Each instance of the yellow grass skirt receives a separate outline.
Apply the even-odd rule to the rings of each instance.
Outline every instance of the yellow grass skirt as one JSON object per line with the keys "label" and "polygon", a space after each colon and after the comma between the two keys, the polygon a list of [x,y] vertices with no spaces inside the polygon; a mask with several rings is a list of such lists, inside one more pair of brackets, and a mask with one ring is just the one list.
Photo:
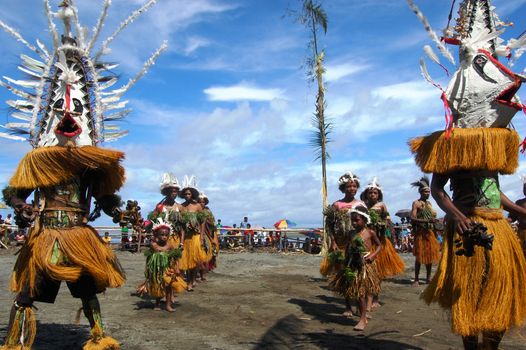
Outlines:
{"label": "yellow grass skirt", "polygon": [[415,232],[414,239],[413,254],[417,263],[426,264],[430,264],[437,263],[440,258],[440,244],[437,239],[433,231],[423,229],[425,230],[418,230]]}
{"label": "yellow grass skirt", "polygon": [[201,238],[199,232],[194,234],[186,234],[185,236],[183,250],[181,258],[179,261],[181,270],[191,270],[208,261],[206,254],[203,249],[201,245]]}
{"label": "yellow grass skirt", "polygon": [[473,336],[483,331],[490,332],[500,332],[508,330],[511,326],[520,326],[526,317],[526,261],[522,253],[519,241],[515,233],[502,214],[501,210],[476,211],[469,219],[483,224],[487,227],[489,232],[494,234],[493,248],[485,254],[485,250],[481,247],[476,247],[474,256],[468,257],[455,255],[454,239],[456,235],[452,223],[448,223],[446,232],[447,236],[444,243],[444,251],[435,275],[430,285],[426,289],[421,297],[428,303],[437,302],[444,308],[451,310],[452,324],[452,331],[462,336]]}
{"label": "yellow grass skirt", "polygon": [[519,229],[518,232],[518,236],[520,240],[523,251],[526,257],[526,229]]}
{"label": "yellow grass skirt", "polygon": [[361,270],[357,271],[356,278],[351,282],[349,282],[345,275],[345,268],[341,269],[330,277],[329,288],[338,294],[346,298],[353,299],[358,299],[368,295],[377,295],[381,292],[380,282],[376,262],[374,262],[365,264]]}
{"label": "yellow grass skirt", "polygon": [[[13,292],[20,293],[28,283],[30,290],[30,295],[35,297],[35,291],[37,274],[42,274],[53,279],[62,281],[75,282],[84,274],[90,275],[94,280],[98,291],[102,291],[108,287],[120,287],[125,281],[124,273],[116,257],[112,251],[101,239],[96,231],[91,226],[81,226],[63,229],[41,228],[37,219],[26,243],[20,251],[11,279],[10,287]],[[55,244],[57,244],[61,255],[60,262],[55,263],[51,260],[54,252],[56,256]]]}
{"label": "yellow grass skirt", "polygon": [[494,171],[504,174],[513,174],[518,166],[518,153],[520,138],[516,131],[505,128],[455,128],[450,138],[446,138],[444,131],[438,131],[424,137],[412,139],[409,143],[412,152],[415,156],[415,161],[424,173],[433,173],[446,174],[454,171],[465,170],[485,169],[489,171]]}
{"label": "yellow grass skirt", "polygon": [[405,268],[404,262],[400,257],[394,248],[390,240],[385,237],[381,238],[382,244],[382,248],[375,260],[378,272],[380,279],[397,275],[403,272]]}

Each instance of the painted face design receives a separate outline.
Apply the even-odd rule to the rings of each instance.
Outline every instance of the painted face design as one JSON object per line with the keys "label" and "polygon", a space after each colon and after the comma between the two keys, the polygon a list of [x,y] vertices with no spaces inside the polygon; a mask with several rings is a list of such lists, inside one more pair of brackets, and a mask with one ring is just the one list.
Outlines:
{"label": "painted face design", "polygon": [[86,70],[82,63],[81,57],[74,51],[63,50],[59,52],[58,59],[54,66],[54,78],[48,87],[49,95],[49,102],[48,107],[40,121],[40,131],[38,135],[38,146],[41,147],[70,145],[75,146],[95,145],[92,129],[93,123],[86,74]]}

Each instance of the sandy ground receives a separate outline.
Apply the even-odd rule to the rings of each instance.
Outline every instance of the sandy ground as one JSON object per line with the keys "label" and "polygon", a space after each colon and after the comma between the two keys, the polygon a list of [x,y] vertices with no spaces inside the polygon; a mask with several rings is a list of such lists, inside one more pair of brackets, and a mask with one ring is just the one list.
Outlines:
{"label": "sandy ground", "polygon": [[[251,253],[223,254],[220,258],[220,265],[209,277],[208,281],[200,283],[194,292],[179,295],[176,312],[154,311],[152,302],[132,295],[136,286],[142,279],[145,258],[140,254],[117,252],[127,272],[128,281],[124,287],[107,291],[100,298],[107,331],[122,343],[122,349],[134,350],[145,349],[414,349],[461,349],[460,338],[450,333],[447,314],[435,306],[429,307],[418,299],[423,287],[413,288],[410,284],[413,261],[411,255],[403,255],[408,267],[405,274],[397,278],[384,282],[381,300],[384,305],[374,312],[367,328],[363,333],[351,330],[358,320],[341,317],[344,307],[342,299],[333,295],[326,287],[327,282],[318,275],[320,257],[303,254],[289,254]],[[84,318],[79,326],[73,324],[79,301],[72,298],[64,284],[55,305],[37,303],[38,334],[33,349],[79,349],[89,336],[89,326]],[[12,296],[7,289],[9,274],[14,261],[13,251],[1,250],[0,255],[2,293],[0,297],[0,338],[5,336]],[[502,343],[502,349],[524,349],[524,336],[526,329],[509,331]]]}

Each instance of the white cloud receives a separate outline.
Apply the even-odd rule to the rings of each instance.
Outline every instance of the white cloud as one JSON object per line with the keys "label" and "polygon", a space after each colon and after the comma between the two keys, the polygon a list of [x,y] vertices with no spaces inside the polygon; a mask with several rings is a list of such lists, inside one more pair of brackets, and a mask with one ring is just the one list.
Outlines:
{"label": "white cloud", "polygon": [[372,96],[383,99],[392,99],[402,101],[405,103],[412,103],[410,104],[418,103],[423,100],[434,98],[440,95],[438,90],[422,80],[423,81],[413,81],[400,83],[376,88],[372,91]]}
{"label": "white cloud", "polygon": [[270,88],[261,88],[245,83],[241,83],[233,86],[219,86],[206,88],[204,92],[208,97],[209,100],[214,101],[270,101],[282,97],[283,93],[282,89]]}
{"label": "white cloud", "polygon": [[328,64],[326,67],[326,72],[325,77],[327,82],[335,82],[341,79],[363,71],[369,67],[366,65],[355,64],[347,63],[341,64],[333,64],[335,65]]}
{"label": "white cloud", "polygon": [[187,39],[186,45],[183,51],[185,55],[189,55],[193,53],[200,48],[210,45],[210,41],[208,39],[201,37],[195,36],[193,36]]}

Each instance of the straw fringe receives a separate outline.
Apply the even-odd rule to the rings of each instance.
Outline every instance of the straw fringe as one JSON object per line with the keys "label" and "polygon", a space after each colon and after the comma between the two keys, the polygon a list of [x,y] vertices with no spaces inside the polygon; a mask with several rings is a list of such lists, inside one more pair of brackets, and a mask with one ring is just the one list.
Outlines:
{"label": "straw fringe", "polygon": [[513,174],[518,166],[518,153],[520,141],[518,134],[513,130],[505,128],[474,128],[464,129],[456,128],[448,140],[444,131],[435,132],[427,136],[413,139],[409,141],[409,146],[415,157],[415,162],[423,172],[444,174],[459,170],[467,170],[486,169],[490,171],[497,171],[503,174]]}
{"label": "straw fringe", "polygon": [[192,234],[188,233],[185,236],[184,247],[180,261],[180,266],[181,270],[191,270],[208,261],[205,253],[201,246],[201,238],[199,233]]}
{"label": "straw fringe", "polygon": [[415,257],[416,262],[423,264],[430,264],[437,263],[440,258],[440,244],[437,239],[434,232],[432,230],[422,229],[415,231],[414,239],[413,254]]}
{"label": "straw fringe", "polygon": [[84,345],[82,349],[85,350],[120,350],[120,345],[113,337],[105,336],[101,326],[97,323],[92,329],[90,338]]}
{"label": "straw fringe", "polygon": [[520,326],[526,318],[526,263],[517,237],[500,210],[493,210],[493,214],[487,215],[479,211],[469,216],[470,220],[483,223],[491,233],[495,234],[492,250],[485,253],[484,249],[480,247],[475,247],[475,255],[471,257],[457,256],[454,251],[454,240],[456,235],[452,222],[447,225],[447,238],[444,243],[444,252],[432,282],[421,297],[428,303],[437,302],[444,308],[451,310],[453,332],[465,336],[476,335],[482,331],[487,332],[500,332],[505,331],[514,326]]}
{"label": "straw fringe", "polygon": [[[88,226],[63,229],[39,228],[38,220],[31,232],[28,241],[23,247],[16,262],[11,279],[11,290],[18,293],[22,291],[25,285],[29,285],[31,295],[35,296],[35,285],[37,273],[42,273],[53,279],[74,282],[84,274],[92,276],[96,284],[97,290],[102,291],[108,287],[114,288],[122,286],[125,280],[124,273],[112,250],[103,243],[95,230]],[[51,259],[56,241],[66,263],[52,264]]]}
{"label": "straw fringe", "polygon": [[165,286],[170,288],[176,293],[181,293],[187,290],[188,285],[187,284],[182,277],[175,274],[165,274],[163,278],[163,279]]}
{"label": "straw fringe", "polygon": [[[16,311],[15,318],[6,337],[5,345],[1,346],[0,350],[30,350],[34,341],[36,334],[36,319],[33,311],[31,307],[22,307]],[[23,337],[23,344],[20,344],[22,335]]]}
{"label": "straw fringe", "polygon": [[380,279],[397,275],[403,272],[405,268],[405,264],[396,251],[393,246],[390,240],[385,237],[381,238],[382,242],[382,248],[376,258],[376,263],[379,276]]}
{"label": "straw fringe", "polygon": [[80,174],[89,174],[93,184],[93,193],[95,197],[116,192],[123,184],[125,179],[124,168],[118,163],[125,157],[122,152],[91,146],[77,147],[56,147],[37,148],[26,154],[19,164],[17,169],[9,184],[12,187],[22,189],[31,189],[54,186],[72,179]]}
{"label": "straw fringe", "polygon": [[380,280],[377,269],[376,262],[372,262],[364,265],[364,266],[361,270],[357,271],[357,275],[353,282],[350,284],[345,275],[345,269],[341,269],[335,274],[330,277],[329,288],[338,294],[346,298],[354,299],[358,299],[368,295],[377,295],[381,292]]}

